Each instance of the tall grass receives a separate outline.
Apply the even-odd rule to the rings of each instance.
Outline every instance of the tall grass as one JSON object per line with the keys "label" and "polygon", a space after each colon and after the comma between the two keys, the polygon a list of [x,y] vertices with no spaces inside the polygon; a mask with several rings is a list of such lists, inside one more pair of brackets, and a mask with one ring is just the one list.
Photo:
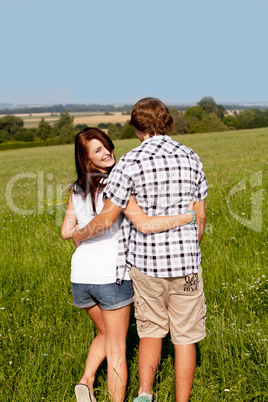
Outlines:
{"label": "tall grass", "polygon": [[[82,375],[89,345],[94,336],[94,328],[84,312],[73,307],[70,286],[70,261],[74,248],[72,241],[63,241],[60,236],[60,225],[63,218],[68,196],[66,189],[75,177],[73,144],[64,146],[6,151],[0,154],[1,262],[0,340],[1,344],[0,380],[0,401],[75,401],[73,387]],[[268,399],[267,342],[267,289],[267,170],[268,128],[248,131],[180,136],[174,138],[195,150],[201,156],[209,186],[209,194],[206,201],[208,222],[202,245],[202,263],[207,303],[207,336],[198,346],[198,363],[190,401],[264,401]],[[168,338],[164,341],[162,355],[154,391],[159,402],[174,401],[173,359],[173,348]],[[127,355],[129,371],[129,382],[126,400],[132,401],[138,390],[138,338],[132,313],[127,342]],[[95,384],[97,399],[101,401],[109,401],[106,385],[106,366],[104,362],[98,371]],[[139,144],[138,140],[116,141],[116,158]]]}

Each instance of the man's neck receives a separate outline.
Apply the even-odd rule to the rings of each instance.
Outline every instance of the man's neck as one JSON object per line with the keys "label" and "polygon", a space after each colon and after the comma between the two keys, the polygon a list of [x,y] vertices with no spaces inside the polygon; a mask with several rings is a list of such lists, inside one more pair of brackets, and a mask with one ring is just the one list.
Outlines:
{"label": "man's neck", "polygon": [[141,143],[142,142],[148,139],[149,138],[150,138],[149,134],[147,134],[143,136],[140,138]]}

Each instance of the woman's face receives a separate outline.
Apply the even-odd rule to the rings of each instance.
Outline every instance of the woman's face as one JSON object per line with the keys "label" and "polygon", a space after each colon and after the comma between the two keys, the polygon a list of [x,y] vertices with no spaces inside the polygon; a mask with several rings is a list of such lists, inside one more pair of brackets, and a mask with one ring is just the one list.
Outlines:
{"label": "woman's face", "polygon": [[89,162],[91,166],[96,168],[100,171],[104,173],[108,171],[110,167],[114,165],[115,161],[113,152],[111,152],[105,148],[103,144],[98,140],[97,139],[93,139],[88,142],[87,147],[88,145],[88,152]]}

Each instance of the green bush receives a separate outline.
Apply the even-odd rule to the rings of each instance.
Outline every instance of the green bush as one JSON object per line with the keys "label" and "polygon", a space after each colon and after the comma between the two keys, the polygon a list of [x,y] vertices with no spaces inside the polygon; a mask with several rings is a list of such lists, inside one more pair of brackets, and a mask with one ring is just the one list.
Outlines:
{"label": "green bush", "polygon": [[136,138],[135,130],[134,127],[127,124],[125,124],[120,131],[119,135],[119,139],[125,139]]}

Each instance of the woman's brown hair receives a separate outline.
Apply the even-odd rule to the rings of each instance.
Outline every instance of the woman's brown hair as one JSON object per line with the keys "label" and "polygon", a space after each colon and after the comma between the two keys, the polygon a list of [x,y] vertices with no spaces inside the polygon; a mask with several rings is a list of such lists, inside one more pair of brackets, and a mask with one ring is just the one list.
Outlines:
{"label": "woman's brown hair", "polygon": [[101,172],[97,169],[92,167],[89,161],[87,144],[90,140],[95,139],[99,140],[109,152],[113,152],[114,145],[108,135],[101,130],[97,128],[86,127],[77,134],[75,140],[75,160],[77,175],[77,180],[69,187],[77,194],[81,194],[85,198],[89,193],[91,196],[93,212],[96,216],[96,197],[104,188],[106,184],[103,179],[108,176],[114,165],[108,169],[107,174]]}
{"label": "woman's brown hair", "polygon": [[151,138],[151,136],[162,134],[166,134],[169,130],[170,132],[174,127],[174,122],[172,117],[167,107],[163,102],[156,98],[147,97],[142,99],[135,104],[132,110],[131,114],[131,118],[128,124],[133,126],[137,130],[143,134],[149,134]]}

